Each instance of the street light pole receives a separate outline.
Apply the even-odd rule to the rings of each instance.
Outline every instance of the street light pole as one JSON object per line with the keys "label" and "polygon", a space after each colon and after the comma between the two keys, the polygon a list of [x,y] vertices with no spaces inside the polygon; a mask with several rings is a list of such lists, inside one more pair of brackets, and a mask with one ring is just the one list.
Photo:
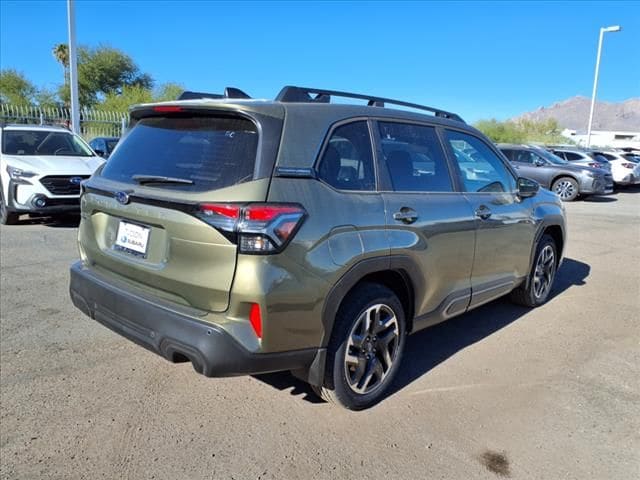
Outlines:
{"label": "street light pole", "polygon": [[598,45],[597,56],[593,89],[591,103],[588,126],[586,146],[588,149],[590,146],[591,138],[592,126],[596,97],[598,77],[602,46],[604,33],[609,32],[617,32],[621,30],[621,26],[613,26],[600,28],[599,41]]}
{"label": "street light pole", "polygon": [[76,35],[75,24],[75,9],[74,0],[67,0],[68,14],[68,25],[69,57],[71,100],[71,128],[74,133],[80,134],[80,118],[79,111],[78,88],[77,63]]}

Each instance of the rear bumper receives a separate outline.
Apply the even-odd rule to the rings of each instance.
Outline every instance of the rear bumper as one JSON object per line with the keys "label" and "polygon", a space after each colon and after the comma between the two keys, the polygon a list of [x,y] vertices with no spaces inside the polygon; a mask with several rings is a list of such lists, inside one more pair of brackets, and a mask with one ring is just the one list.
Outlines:
{"label": "rear bumper", "polygon": [[272,353],[254,353],[247,350],[224,329],[214,324],[200,320],[179,307],[173,306],[164,301],[136,295],[108,280],[81,262],[71,265],[70,276],[70,294],[74,305],[87,315],[120,335],[173,362],[182,361],[186,357],[193,365],[196,371],[206,376],[211,377],[264,373],[286,370],[308,370],[319,349],[310,349]]}
{"label": "rear bumper", "polygon": [[640,184],[640,175],[629,174],[619,181],[614,182],[619,185],[631,185]]}
{"label": "rear bumper", "polygon": [[603,178],[590,179],[581,182],[580,189],[580,194],[589,194],[604,195],[613,193],[613,182],[610,176],[607,176]]}

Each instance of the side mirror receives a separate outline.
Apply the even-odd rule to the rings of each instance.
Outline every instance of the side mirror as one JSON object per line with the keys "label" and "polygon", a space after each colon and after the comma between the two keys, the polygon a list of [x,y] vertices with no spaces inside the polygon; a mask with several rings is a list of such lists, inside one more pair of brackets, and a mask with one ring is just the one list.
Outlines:
{"label": "side mirror", "polygon": [[94,150],[97,155],[104,158],[105,156],[105,152],[101,150]]}
{"label": "side mirror", "polygon": [[545,165],[546,163],[545,161],[539,158],[537,159],[535,159],[534,163],[536,167],[540,167]]}
{"label": "side mirror", "polygon": [[537,182],[520,176],[517,180],[518,193],[521,198],[529,198],[535,196],[539,190],[540,186]]}

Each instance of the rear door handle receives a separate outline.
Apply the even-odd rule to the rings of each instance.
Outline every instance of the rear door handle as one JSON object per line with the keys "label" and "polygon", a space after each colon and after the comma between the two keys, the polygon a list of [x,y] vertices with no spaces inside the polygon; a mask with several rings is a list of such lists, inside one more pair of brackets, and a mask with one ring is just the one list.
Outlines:
{"label": "rear door handle", "polygon": [[485,205],[481,205],[476,209],[475,214],[476,216],[483,220],[486,220],[490,218],[492,214],[491,210]]}
{"label": "rear door handle", "polygon": [[393,216],[394,220],[398,221],[402,221],[404,223],[409,224],[413,223],[417,220],[418,216],[416,211],[408,207],[402,207],[399,211],[394,213]]}

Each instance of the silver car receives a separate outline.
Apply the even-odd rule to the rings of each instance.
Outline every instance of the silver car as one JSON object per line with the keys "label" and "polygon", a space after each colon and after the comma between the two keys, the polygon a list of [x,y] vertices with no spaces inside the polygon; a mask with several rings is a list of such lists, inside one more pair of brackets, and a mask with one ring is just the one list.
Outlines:
{"label": "silver car", "polygon": [[594,168],[600,168],[611,173],[611,166],[608,160],[604,157],[595,153],[595,152],[577,147],[546,147],[546,149],[555,155],[573,164],[593,167]]}
{"label": "silver car", "polygon": [[604,170],[597,168],[570,163],[536,145],[517,145],[501,144],[497,146],[509,160],[520,176],[526,177],[535,180],[542,186],[558,194],[563,201],[573,201],[579,196],[608,194],[613,192],[613,183],[612,176]]}

